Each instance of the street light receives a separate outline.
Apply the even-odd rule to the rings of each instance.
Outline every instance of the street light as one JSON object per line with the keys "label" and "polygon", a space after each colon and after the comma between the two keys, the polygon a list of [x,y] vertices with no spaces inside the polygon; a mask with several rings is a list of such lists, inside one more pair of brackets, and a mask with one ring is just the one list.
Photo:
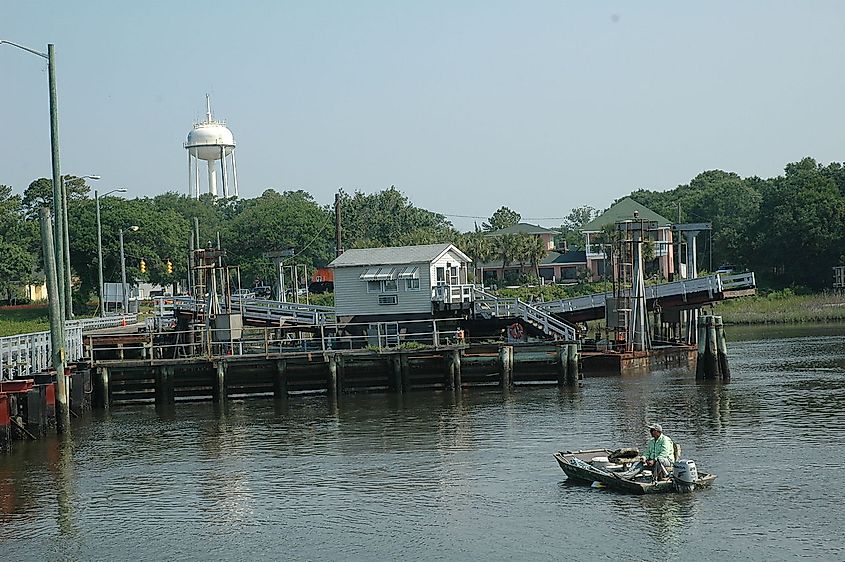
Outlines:
{"label": "street light", "polygon": [[[50,43],[46,54],[13,42],[0,39],[0,44],[7,44],[47,60],[48,64],[48,76],[50,119],[54,229],[53,233],[54,247],[51,252],[57,264],[61,264],[64,256],[63,248],[62,223],[63,218],[61,193],[62,191],[60,170],[56,82],[54,45]],[[52,364],[57,374],[57,425],[61,431],[69,431],[70,421],[69,394],[69,386],[64,376],[65,370],[65,351],[66,345],[64,331],[65,306],[68,304],[64,292],[64,283],[59,283],[56,274],[56,286],[57,306],[50,306],[50,323]]]}
{"label": "street light", "polygon": [[87,179],[98,180],[102,177],[98,175],[84,175],[82,176],[70,176],[65,178],[62,183],[62,203],[64,215],[63,220],[64,228],[63,232],[64,252],[64,266],[62,274],[67,300],[66,319],[73,319],[72,302],[72,288],[70,258],[68,226],[68,208],[67,185],[74,179]]}
{"label": "street light", "polygon": [[[65,271],[59,265],[63,264],[64,259],[63,226],[64,214],[62,210],[62,187],[60,169],[57,105],[57,93],[55,73],[55,57],[53,44],[47,44],[48,50],[46,54],[8,40],[0,39],[0,44],[7,44],[45,59],[48,63],[48,73],[51,143],[52,165],[53,211],[53,223],[54,250],[57,264],[57,271]],[[63,321],[70,296],[65,294],[65,283],[57,283],[61,316],[59,323],[59,344],[53,352],[63,355],[64,343],[64,330]]]}
{"label": "street light", "polygon": [[[119,230],[120,249],[121,271],[123,308],[122,313],[127,315],[128,303],[127,286],[124,249],[123,234],[123,229]],[[139,230],[138,226],[134,225],[127,228],[128,231],[135,232]]]}
{"label": "street light", "polygon": [[[100,215],[99,195],[97,190],[94,191],[95,198],[97,231],[98,253],[98,287],[99,299],[100,317],[105,317],[104,298],[103,262],[102,243],[102,235]],[[105,197],[112,193],[124,193],[128,190],[124,188],[118,188],[105,193],[102,197]]]}

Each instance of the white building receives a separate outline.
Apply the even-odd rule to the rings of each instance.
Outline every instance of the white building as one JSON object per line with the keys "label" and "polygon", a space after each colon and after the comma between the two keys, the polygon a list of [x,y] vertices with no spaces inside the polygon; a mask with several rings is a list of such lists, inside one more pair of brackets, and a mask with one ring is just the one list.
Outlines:
{"label": "white building", "polygon": [[336,315],[345,322],[361,322],[391,320],[409,320],[456,316],[471,307],[472,285],[467,283],[467,269],[472,260],[451,243],[429,245],[356,249],[347,250],[328,265],[334,270],[334,292]]}

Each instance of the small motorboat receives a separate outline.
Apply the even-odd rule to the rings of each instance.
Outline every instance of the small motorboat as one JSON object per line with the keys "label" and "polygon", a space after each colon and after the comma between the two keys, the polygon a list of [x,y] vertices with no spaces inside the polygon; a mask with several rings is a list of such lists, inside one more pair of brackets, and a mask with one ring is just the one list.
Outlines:
{"label": "small motorboat", "polygon": [[715,480],[716,475],[698,471],[693,460],[681,459],[676,461],[670,471],[670,478],[662,480],[655,480],[650,470],[646,469],[641,471],[631,468],[642,459],[636,449],[618,449],[614,451],[602,448],[585,450],[556,452],[554,456],[563,471],[569,479],[591,484],[596,483],[612,489],[637,494],[667,493],[671,492],[688,493],[698,488],[709,486]]}

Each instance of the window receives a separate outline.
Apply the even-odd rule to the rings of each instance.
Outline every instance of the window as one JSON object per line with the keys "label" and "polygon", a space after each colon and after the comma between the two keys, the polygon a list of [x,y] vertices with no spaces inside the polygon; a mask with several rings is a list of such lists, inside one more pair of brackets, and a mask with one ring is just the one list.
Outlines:
{"label": "window", "polygon": [[459,272],[459,268],[455,266],[456,267],[450,267],[450,280],[449,284],[452,285],[456,285],[460,284],[458,272]]}
{"label": "window", "polygon": [[405,279],[405,291],[420,291],[420,279]]}
{"label": "window", "polygon": [[378,300],[378,305],[394,305],[398,304],[398,295],[379,295]]}
{"label": "window", "polygon": [[398,292],[398,284],[397,280],[393,279],[392,280],[376,281],[373,280],[367,281],[367,293],[394,293]]}
{"label": "window", "polygon": [[446,284],[445,273],[445,268],[443,267],[437,267],[436,270],[436,281],[438,285],[441,285]]}

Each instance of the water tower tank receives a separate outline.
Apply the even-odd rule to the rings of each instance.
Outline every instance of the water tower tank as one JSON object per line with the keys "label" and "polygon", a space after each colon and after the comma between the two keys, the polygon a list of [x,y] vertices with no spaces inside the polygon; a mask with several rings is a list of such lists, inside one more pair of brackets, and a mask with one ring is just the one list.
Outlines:
{"label": "water tower tank", "polygon": [[232,153],[235,145],[233,135],[231,131],[223,122],[207,121],[196,124],[191,132],[189,132],[185,146],[192,154],[195,157],[206,161],[221,160],[221,147],[226,156]]}
{"label": "water tower tank", "polygon": [[189,191],[199,198],[201,190],[200,185],[198,160],[207,161],[208,173],[208,192],[217,197],[218,160],[220,162],[219,173],[225,198],[230,196],[229,183],[229,176],[233,178],[234,188],[234,195],[238,196],[237,176],[235,158],[235,142],[232,132],[223,121],[217,121],[212,118],[209,98],[207,95],[207,111],[205,120],[195,124],[190,132],[184,145],[188,152],[189,178]]}

